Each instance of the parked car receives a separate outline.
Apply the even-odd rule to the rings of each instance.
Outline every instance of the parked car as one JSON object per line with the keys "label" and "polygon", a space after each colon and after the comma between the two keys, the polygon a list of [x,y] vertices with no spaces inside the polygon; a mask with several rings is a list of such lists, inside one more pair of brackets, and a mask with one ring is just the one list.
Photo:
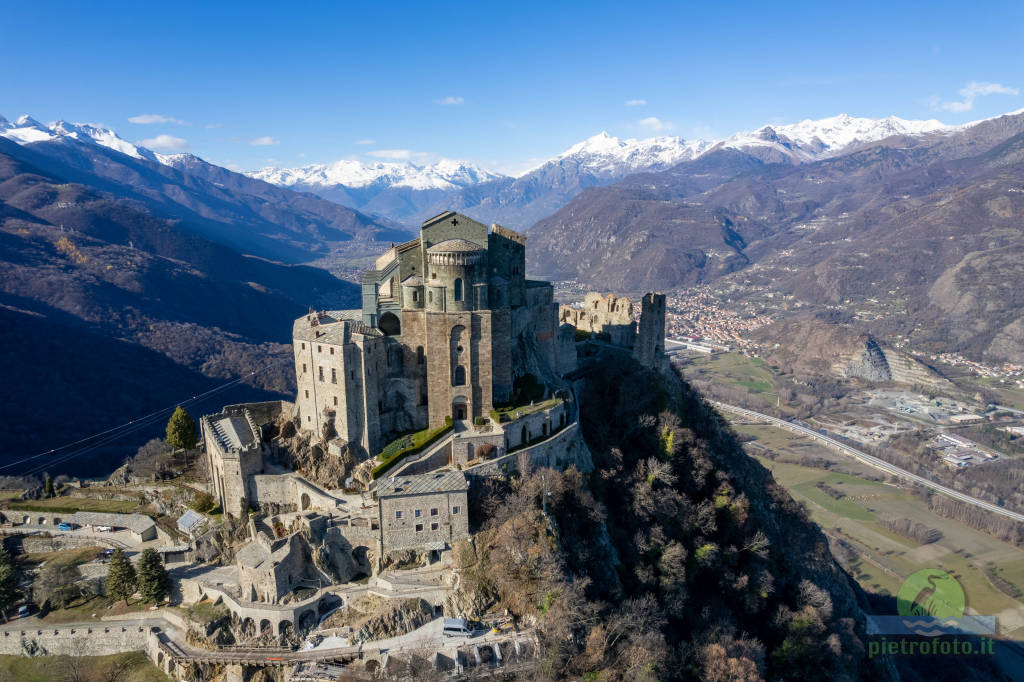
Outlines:
{"label": "parked car", "polygon": [[31,605],[23,605],[18,608],[17,614],[17,618],[21,618],[28,617],[31,613]]}
{"label": "parked car", "polygon": [[62,522],[57,526],[58,530],[67,532],[74,530],[74,525],[64,522]]}
{"label": "parked car", "polygon": [[113,528],[109,526],[97,526],[96,525],[95,530],[99,532],[110,532],[114,529]]}
{"label": "parked car", "polygon": [[450,618],[445,618],[443,625],[443,633],[444,637],[470,637],[472,633],[469,622],[464,619]]}

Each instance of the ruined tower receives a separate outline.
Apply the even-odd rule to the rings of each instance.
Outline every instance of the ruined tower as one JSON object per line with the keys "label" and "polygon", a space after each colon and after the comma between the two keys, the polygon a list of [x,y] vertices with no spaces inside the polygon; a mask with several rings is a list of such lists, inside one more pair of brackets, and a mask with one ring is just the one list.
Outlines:
{"label": "ruined tower", "polygon": [[642,300],[641,315],[638,326],[638,333],[634,349],[634,357],[640,363],[651,368],[658,368],[662,363],[664,350],[666,319],[666,295],[659,293],[646,293]]}

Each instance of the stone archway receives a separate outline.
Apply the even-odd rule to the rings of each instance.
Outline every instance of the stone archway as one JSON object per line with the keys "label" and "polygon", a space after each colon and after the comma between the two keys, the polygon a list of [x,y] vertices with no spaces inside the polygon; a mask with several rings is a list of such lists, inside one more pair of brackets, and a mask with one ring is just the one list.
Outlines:
{"label": "stone archway", "polygon": [[269,633],[269,634],[273,634],[273,629],[271,621],[267,619],[261,619],[259,627],[259,634],[261,635]]}
{"label": "stone archway", "polygon": [[309,509],[311,504],[310,498],[308,494],[304,492],[300,498],[300,510],[305,511]]}
{"label": "stone archway", "polygon": [[298,630],[301,632],[307,632],[317,625],[317,617],[315,609],[310,609],[303,612],[297,619],[298,625]]}
{"label": "stone archway", "polygon": [[245,638],[250,638],[256,635],[255,624],[254,618],[246,617],[241,621],[241,632]]}
{"label": "stone archway", "polygon": [[394,313],[386,312],[381,316],[378,327],[386,336],[395,336],[401,334],[401,323],[398,317]]}
{"label": "stone archway", "polygon": [[291,621],[285,620],[281,620],[278,625],[278,635],[280,636],[291,635],[293,627]]}
{"label": "stone archway", "polygon": [[453,420],[464,420],[468,418],[468,407],[464,397],[459,396],[454,399],[452,403],[452,410],[451,414]]}

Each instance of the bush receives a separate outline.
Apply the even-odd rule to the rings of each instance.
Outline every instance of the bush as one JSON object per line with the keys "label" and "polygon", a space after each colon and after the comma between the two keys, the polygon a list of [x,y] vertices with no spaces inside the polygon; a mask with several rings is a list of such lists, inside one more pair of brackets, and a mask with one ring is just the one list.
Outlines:
{"label": "bush", "polygon": [[372,479],[377,479],[383,475],[402,459],[410,455],[415,454],[432,444],[453,428],[453,420],[449,415],[445,420],[445,425],[435,429],[428,429],[402,436],[389,444],[378,454],[377,458],[380,464],[371,471]]}
{"label": "bush", "polygon": [[201,513],[207,513],[213,510],[217,503],[211,494],[202,490],[193,497],[192,505],[191,505],[194,510]]}
{"label": "bush", "polygon": [[478,416],[473,418],[474,425],[479,426],[483,426],[487,423],[488,419],[482,416]]}

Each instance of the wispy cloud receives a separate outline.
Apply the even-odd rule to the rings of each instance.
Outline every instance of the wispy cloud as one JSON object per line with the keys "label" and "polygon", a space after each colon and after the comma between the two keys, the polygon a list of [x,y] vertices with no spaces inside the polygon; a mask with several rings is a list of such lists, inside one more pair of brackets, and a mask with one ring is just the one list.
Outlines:
{"label": "wispy cloud", "polygon": [[943,110],[958,113],[972,110],[976,99],[980,97],[997,94],[1016,96],[1020,90],[997,83],[985,82],[969,82],[965,87],[959,90],[958,94],[962,99],[958,101],[944,101],[936,95],[929,99],[933,110]]}
{"label": "wispy cloud", "polygon": [[413,152],[407,149],[393,149],[389,150],[374,150],[365,153],[368,155],[377,158],[403,160],[408,160],[412,158]]}
{"label": "wispy cloud", "polygon": [[213,122],[215,123],[208,123],[204,125],[205,130],[206,129],[217,129],[223,127],[222,123]]}
{"label": "wispy cloud", "polygon": [[128,117],[129,122],[136,124],[146,125],[151,124],[166,124],[189,125],[185,121],[172,117],[159,114],[144,114],[135,116]]}
{"label": "wispy cloud", "polygon": [[270,136],[262,136],[251,140],[249,144],[253,146],[271,146],[280,144],[280,141]]}
{"label": "wispy cloud", "polygon": [[624,104],[625,106],[630,107],[645,106],[648,102],[644,99],[633,99],[627,100]]}
{"label": "wispy cloud", "polygon": [[153,138],[142,140],[139,144],[144,147],[158,151],[180,151],[188,148],[188,142],[186,139],[165,134],[161,134]]}
{"label": "wispy cloud", "polygon": [[674,127],[673,123],[659,119],[659,118],[653,116],[642,119],[636,123],[638,126],[648,131],[654,132],[665,131]]}
{"label": "wispy cloud", "polygon": [[358,140],[354,143],[357,145],[371,145],[376,143],[376,141],[371,139],[360,139],[362,140]]}
{"label": "wispy cloud", "polygon": [[464,98],[460,96],[448,96],[441,99],[435,100],[435,104],[446,105],[460,105],[464,103]]}

